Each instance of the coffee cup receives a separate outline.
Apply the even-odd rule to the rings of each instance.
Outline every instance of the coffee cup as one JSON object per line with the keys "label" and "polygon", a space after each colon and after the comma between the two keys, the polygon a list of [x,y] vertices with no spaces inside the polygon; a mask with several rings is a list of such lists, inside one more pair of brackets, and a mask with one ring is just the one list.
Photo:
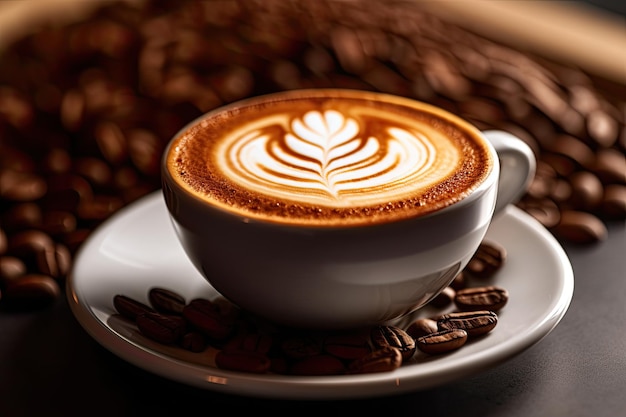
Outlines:
{"label": "coffee cup", "polygon": [[246,99],[208,112],[181,129],[168,144],[162,160],[162,180],[164,197],[176,235],[193,265],[219,293],[246,311],[281,325],[306,328],[335,329],[386,323],[421,308],[443,290],[466,265],[484,238],[493,216],[522,196],[534,175],[535,161],[532,151],[523,141],[503,131],[481,131],[461,118],[442,109],[404,97],[366,91],[335,89],[309,89],[280,92]]}

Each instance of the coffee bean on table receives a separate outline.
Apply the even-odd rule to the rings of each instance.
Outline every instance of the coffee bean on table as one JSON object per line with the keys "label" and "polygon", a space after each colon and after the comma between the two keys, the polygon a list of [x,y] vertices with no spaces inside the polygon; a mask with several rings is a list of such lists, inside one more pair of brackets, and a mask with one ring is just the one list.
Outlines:
{"label": "coffee bean on table", "polygon": [[605,240],[608,235],[608,231],[606,225],[595,215],[587,212],[576,210],[566,210],[561,213],[561,221],[552,230],[557,237],[562,238],[574,243],[583,244],[588,244],[600,241]]}
{"label": "coffee bean on table", "polygon": [[610,219],[622,219],[626,218],[626,185],[612,184],[605,187],[605,191],[601,205],[601,209],[605,216]]}
{"label": "coffee bean on table", "polygon": [[137,326],[140,332],[145,336],[155,341],[165,344],[173,344],[178,342],[184,336],[186,329],[186,322],[181,316],[177,316],[162,314],[155,312],[146,312],[139,314],[136,318]]}
{"label": "coffee bean on table", "polygon": [[3,291],[2,298],[11,308],[30,307],[43,307],[47,306],[57,299],[61,294],[61,289],[57,281],[52,276],[36,273],[27,273],[10,281],[4,286]]}

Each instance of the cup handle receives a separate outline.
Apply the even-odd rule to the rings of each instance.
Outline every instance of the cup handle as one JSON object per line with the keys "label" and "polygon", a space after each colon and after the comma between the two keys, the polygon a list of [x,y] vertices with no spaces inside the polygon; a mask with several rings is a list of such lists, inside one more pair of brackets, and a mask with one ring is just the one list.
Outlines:
{"label": "cup handle", "polygon": [[523,196],[534,177],[536,169],[536,160],[533,151],[524,141],[509,133],[498,130],[489,130],[481,132],[494,147],[498,155],[500,162],[500,178],[498,188],[498,194],[494,214],[498,213],[509,204],[515,203]]}

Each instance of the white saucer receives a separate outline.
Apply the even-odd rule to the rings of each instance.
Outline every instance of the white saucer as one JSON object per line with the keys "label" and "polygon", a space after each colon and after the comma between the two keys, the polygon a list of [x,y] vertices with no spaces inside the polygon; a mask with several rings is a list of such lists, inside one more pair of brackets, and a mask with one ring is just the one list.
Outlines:
{"label": "white saucer", "polygon": [[268,374],[260,375],[222,370],[215,367],[210,354],[188,352],[178,348],[161,345],[145,338],[131,325],[116,318],[113,299],[116,294],[123,294],[146,302],[149,288],[159,286],[175,290],[189,300],[196,297],[214,298],[217,293],[199,274],[187,259],[175,236],[160,192],[155,192],[121,210],[94,232],[77,253],[72,273],[67,282],[67,296],[74,315],[87,332],[103,346],[126,361],[155,374],[194,386],[228,393],[272,398],[325,399],[368,397],[394,394],[431,387],[462,378],[502,363],[541,340],[557,325],[567,311],[573,294],[574,280],[571,265],[564,251],[552,235],[531,217],[516,207],[508,207],[491,225],[487,238],[502,244],[508,251],[507,262],[491,281],[509,290],[510,301],[499,313],[499,323],[492,332],[452,353],[430,357],[418,353],[412,362],[393,372],[358,375],[322,377],[302,377]]}

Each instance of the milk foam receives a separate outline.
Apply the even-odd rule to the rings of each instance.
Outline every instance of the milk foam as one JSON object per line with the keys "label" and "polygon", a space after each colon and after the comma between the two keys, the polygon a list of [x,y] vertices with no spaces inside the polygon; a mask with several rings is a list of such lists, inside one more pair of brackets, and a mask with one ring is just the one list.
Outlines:
{"label": "milk foam", "polygon": [[344,90],[309,90],[292,92],[246,100],[209,113],[183,130],[170,144],[167,158],[167,169],[176,182],[207,203],[242,216],[291,224],[324,225],[355,225],[390,221],[431,213],[463,199],[483,182],[493,168],[493,155],[477,130],[461,120],[445,112],[411,100],[362,91]]}
{"label": "milk foam", "polygon": [[[397,126],[396,122],[359,112],[353,107],[358,119],[335,109],[313,110],[294,117],[287,115],[256,124],[253,129],[239,129],[228,135],[216,150],[218,165],[231,180],[243,186],[276,198],[334,207],[344,207],[393,201],[430,186],[453,173],[457,168],[461,156],[458,149],[447,138],[426,125]],[[368,129],[368,125],[377,127]]]}

